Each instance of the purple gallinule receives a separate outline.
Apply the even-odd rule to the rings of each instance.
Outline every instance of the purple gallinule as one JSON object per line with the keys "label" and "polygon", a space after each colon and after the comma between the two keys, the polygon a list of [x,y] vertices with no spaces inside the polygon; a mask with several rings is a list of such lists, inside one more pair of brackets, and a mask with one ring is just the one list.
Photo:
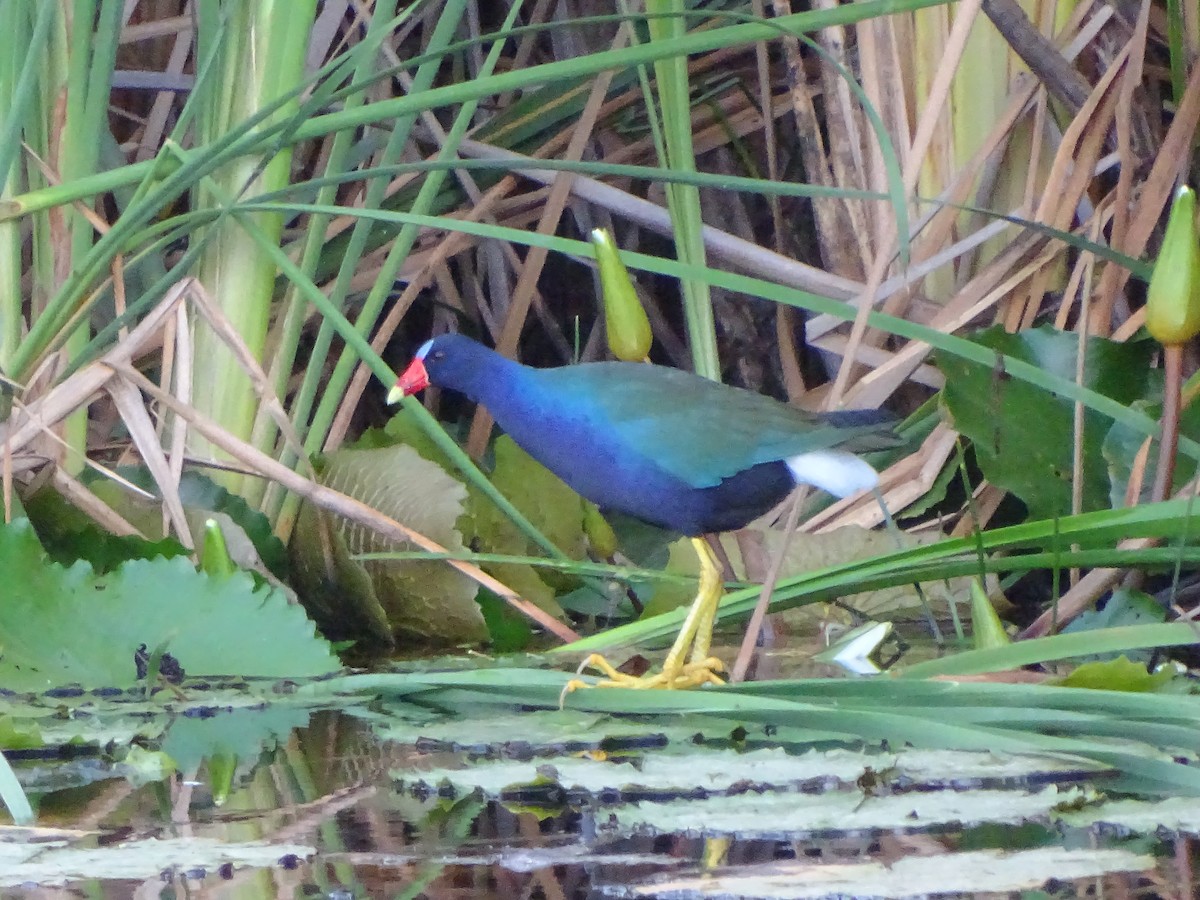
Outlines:
{"label": "purple gallinule", "polygon": [[639,678],[619,673],[601,657],[593,655],[585,664],[602,670],[614,685],[673,688],[720,682],[721,661],[709,657],[711,634],[722,589],[720,567],[703,535],[741,528],[779,504],[797,484],[811,484],[840,497],[877,485],[876,470],[853,454],[897,445],[890,421],[874,410],[811,414],[746,390],[725,385],[676,369],[641,363],[599,362],[536,370],[513,361],[462,335],[447,334],[424,343],[389,395],[391,402],[434,385],[458,392],[483,405],[516,443],[583,496],[605,509],[616,510],[690,537],[701,562],[700,590],[660,673]]}

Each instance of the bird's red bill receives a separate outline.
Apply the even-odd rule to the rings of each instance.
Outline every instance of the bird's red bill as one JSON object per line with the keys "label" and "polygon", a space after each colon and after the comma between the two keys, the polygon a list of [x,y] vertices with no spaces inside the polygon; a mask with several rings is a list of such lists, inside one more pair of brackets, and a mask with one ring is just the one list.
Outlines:
{"label": "bird's red bill", "polygon": [[421,358],[414,358],[397,380],[397,386],[405,397],[423,390],[429,386],[428,374]]}

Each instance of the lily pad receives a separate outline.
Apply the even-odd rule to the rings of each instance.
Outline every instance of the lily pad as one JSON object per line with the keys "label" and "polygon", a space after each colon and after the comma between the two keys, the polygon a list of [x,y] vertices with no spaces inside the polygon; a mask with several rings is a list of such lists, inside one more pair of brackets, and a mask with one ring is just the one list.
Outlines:
{"label": "lily pad", "polygon": [[1079,805],[1095,796],[1082,788],[1050,786],[1040,791],[940,790],[873,796],[859,790],[830,791],[800,804],[793,793],[745,794],[701,800],[674,800],[666,802],[646,802],[608,810],[607,831],[625,836],[636,834],[681,834],[694,837],[735,836],[741,838],[793,840],[797,834],[832,834],[899,829],[925,830],[950,826],[962,828],[987,822],[1019,824],[1032,819],[1047,818],[1061,805]]}
{"label": "lily pad", "polygon": [[[866,773],[875,773],[877,778],[936,791],[950,786],[979,789],[982,784],[1029,784],[1057,780],[1076,781],[1082,772],[1095,771],[1079,761],[1042,755],[1013,755],[960,751],[907,750],[883,754],[839,749],[796,754],[777,748],[740,752],[674,744],[671,751],[605,759],[560,755],[523,760],[499,759],[456,768],[414,768],[394,774],[406,786],[438,787],[462,795],[478,790],[491,797],[520,794],[525,786],[551,784],[574,796],[635,800],[653,798],[733,797],[747,793],[778,792],[795,806],[795,793],[855,789],[851,808],[864,796],[856,787]],[[629,742],[633,737],[616,725],[610,729],[618,742]],[[765,818],[773,829],[779,822]],[[470,740],[466,732],[458,740]]]}
{"label": "lily pad", "polygon": [[[766,900],[805,900],[832,897],[870,897],[915,898],[936,895],[993,895],[1003,893],[1031,892],[1049,881],[1059,883],[1076,879],[1097,879],[1110,873],[1149,871],[1155,866],[1153,857],[1119,849],[1066,849],[1054,847],[1018,851],[990,850],[932,855],[912,853],[899,859],[831,864],[823,861],[791,860],[692,875],[668,876],[620,886],[622,897],[754,897]],[[1039,897],[1036,892],[1021,895]]]}
{"label": "lily pad", "polygon": [[1144,663],[1134,662],[1122,655],[1115,659],[1083,663],[1062,680],[1063,686],[1092,689],[1115,690],[1133,692],[1153,692],[1164,689],[1175,679],[1176,673],[1168,666],[1153,673],[1149,672]]}
{"label": "lily pad", "polygon": [[69,846],[64,842],[0,843],[0,886],[15,888],[30,884],[61,885],[73,880],[116,879],[142,882],[157,881],[163,872],[173,870],[196,872],[217,871],[226,864],[232,868],[275,865],[285,858],[308,858],[316,852],[308,845],[260,841],[226,842],[213,838],[193,837],[167,839],[145,838],[103,847]]}
{"label": "lily pad", "polygon": [[[216,517],[220,520],[232,557],[238,565],[280,578],[286,577],[287,562],[285,547],[275,535],[268,519],[260,511],[250,508],[244,499],[230,492],[199,472],[188,470],[182,474],[179,486],[180,497],[192,536],[199,543],[205,519]],[[111,479],[94,476],[89,481],[90,489],[155,541],[164,538],[161,501],[146,500]],[[123,467],[117,470],[120,476],[155,496],[160,493],[150,473],[143,467]]]}
{"label": "lily pad", "polygon": [[57,685],[77,683],[86,687],[127,687],[137,682],[134,655],[140,645],[169,651],[190,675],[230,675],[293,677],[330,673],[341,666],[327,642],[315,636],[313,623],[277,589],[256,584],[247,572],[217,578],[199,572],[184,558],[130,561],[111,573],[96,575],[88,564],[80,562],[67,568],[47,560],[27,519],[0,528],[0,568],[6,580],[6,601],[0,605],[0,683],[13,690],[45,690]]}
{"label": "lily pad", "polygon": [[[26,510],[50,558],[66,566],[80,559],[88,562],[96,573],[107,572],[132,559],[147,559],[188,555],[188,551],[174,536],[151,541],[134,535],[115,535],[101,528],[49,486],[44,486],[26,499]],[[161,529],[161,515],[156,525]]]}

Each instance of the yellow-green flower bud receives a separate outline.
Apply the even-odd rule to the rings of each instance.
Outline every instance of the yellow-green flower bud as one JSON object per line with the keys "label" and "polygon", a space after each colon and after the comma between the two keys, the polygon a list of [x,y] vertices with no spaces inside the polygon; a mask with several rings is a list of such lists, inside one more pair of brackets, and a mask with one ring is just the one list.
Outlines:
{"label": "yellow-green flower bud", "polygon": [[1185,186],[1179,190],[1173,203],[1163,243],[1150,280],[1146,306],[1146,328],[1163,345],[1184,343],[1200,332],[1200,248],[1198,244],[1195,221],[1195,192]]}
{"label": "yellow-green flower bud", "polygon": [[977,577],[970,584],[972,627],[975,649],[980,650],[1002,647],[1012,643],[987,593]]}
{"label": "yellow-green flower bud", "polygon": [[592,548],[599,557],[608,559],[616,552],[618,544],[616,535],[612,527],[594,503],[583,500],[583,527]]}
{"label": "yellow-green flower bud", "polygon": [[605,312],[607,336],[610,349],[617,359],[627,361],[643,361],[648,356],[652,341],[652,334],[649,322],[624,264],[619,256],[611,234],[606,229],[594,229],[590,236],[598,262]]}

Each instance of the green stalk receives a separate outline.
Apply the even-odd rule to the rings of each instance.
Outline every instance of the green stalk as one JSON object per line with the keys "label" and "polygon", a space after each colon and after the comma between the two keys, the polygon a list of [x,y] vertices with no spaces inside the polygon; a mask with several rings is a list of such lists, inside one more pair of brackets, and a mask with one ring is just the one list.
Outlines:
{"label": "green stalk", "polygon": [[[13,365],[14,377],[26,377],[41,361],[47,351],[58,344],[64,327],[88,300],[93,286],[104,277],[114,255],[126,251],[130,240],[165,207],[224,164],[248,155],[274,150],[289,122],[269,128],[259,127],[304,90],[301,84],[283,97],[247,118],[200,151],[186,153],[169,140],[155,160],[127,167],[137,174],[140,183],[125,211],[96,242],[87,258],[77,263],[75,277],[56,292],[48,290],[39,296],[35,289],[34,302],[45,310],[36,317],[17,351]],[[180,118],[185,121],[193,107],[201,102],[221,47],[215,44],[203,54],[197,77],[197,88]],[[52,196],[59,202],[64,201],[64,190],[41,189],[32,191],[14,205],[24,214],[48,208],[47,199]],[[90,197],[92,192],[78,189],[79,183],[104,184],[108,190],[129,183],[107,175],[78,181],[74,197]],[[324,67],[315,77],[338,81],[346,66],[341,59]],[[44,259],[48,270],[53,260],[48,250],[39,255],[35,239],[35,267]],[[32,119],[37,124],[52,121],[51,105]],[[192,248],[206,248],[207,236],[198,232],[190,243]],[[145,295],[132,306],[143,311],[157,298]],[[42,181],[39,171],[30,165],[30,182],[37,185]],[[359,46],[347,56],[374,48]],[[39,220],[33,219],[36,239]],[[314,102],[324,92],[314,91]],[[42,137],[39,145],[46,145],[48,138]],[[48,276],[41,283],[51,286]]]}
{"label": "green stalk", "polygon": [[[44,45],[57,8],[53,3],[41,4],[32,32],[29,27],[28,7],[16,0],[5,0],[0,6],[0,205],[20,191],[20,169],[14,166],[22,132],[37,89],[38,54],[20,51]],[[11,372],[13,358],[22,336],[23,324],[21,277],[22,238],[18,222],[0,222],[0,374]]]}
{"label": "green stalk", "polygon": [[[108,134],[108,98],[119,38],[120,22],[124,4],[119,0],[101,0],[98,9],[95,0],[76,0],[72,11],[71,40],[66,48],[68,69],[66,116],[59,165],[60,177],[66,182],[92,175],[97,168],[101,146]],[[84,468],[87,446],[87,409],[82,407],[64,420],[64,437],[68,450],[63,460],[67,471],[75,475]],[[78,210],[69,207],[64,218],[70,231],[70,265],[73,278],[75,261],[85,258],[95,240],[92,226]],[[84,319],[71,333],[63,348],[69,361],[87,346],[90,334],[90,324]]]}
{"label": "green stalk", "polygon": [[[695,152],[693,147],[689,82],[686,55],[676,55],[656,60],[654,66],[666,151],[666,166],[681,171],[695,171]],[[694,367],[698,374],[716,380],[721,378],[709,284],[703,280],[687,278],[681,282],[685,318]],[[670,182],[665,189],[675,235],[676,256],[683,263],[703,267],[706,259],[702,233],[703,223],[699,192],[694,186]],[[653,17],[647,22],[652,44],[686,37],[685,0],[647,0],[646,9]]]}
{"label": "green stalk", "polygon": [[1167,37],[1173,100],[1178,104],[1181,100],[1187,83],[1187,51],[1184,38],[1185,27],[1183,6],[1181,0],[1166,0],[1167,30]]}
{"label": "green stalk", "polygon": [[[977,537],[951,539],[808,572],[780,581],[771,602],[772,612],[867,590],[976,574],[980,567],[975,545],[981,541],[988,554],[983,567],[989,572],[1025,572],[1061,564],[1122,567],[1163,565],[1174,561],[1181,549],[1161,548],[1127,551],[1112,547],[1120,538],[1150,536],[1168,540],[1188,530],[1187,501],[1179,500],[1127,509],[1103,511],[994,529]],[[688,610],[682,608],[607,631],[552,650],[553,654],[585,652],[670,637],[678,629]],[[743,618],[751,614],[761,588],[755,586],[726,593],[721,602],[718,619]],[[1084,549],[1061,552],[1016,552],[1046,545],[1056,532],[1067,542],[1084,545]],[[1188,548],[1189,564],[1200,552]],[[1185,631],[1192,626],[1175,626]]]}
{"label": "green stalk", "polygon": [[[302,290],[294,283],[288,282],[278,344],[271,361],[276,396],[285,397],[288,381],[293,373],[299,341],[309,305]],[[317,213],[310,218],[298,267],[310,281],[314,277],[326,244],[326,229],[333,216]],[[324,173],[326,177],[350,174],[347,161],[354,142],[354,131],[347,130],[336,133],[329,152]],[[307,376],[289,412],[301,438],[306,434],[308,414],[316,387]],[[387,19],[394,14],[395,2],[379,1],[374,10],[365,43],[371,44],[373,39],[381,40],[395,25]],[[267,488],[260,506],[270,520],[278,525],[280,510],[286,492],[272,483]],[[256,447],[265,448],[275,439],[277,430],[272,420],[260,411],[254,431],[253,442]],[[359,61],[354,73],[354,82],[367,82],[379,69],[378,54],[367,54]],[[317,204],[335,203],[339,182],[331,180],[320,187],[316,196]],[[343,310],[348,280],[342,285],[339,273],[339,283],[329,295],[330,304]],[[356,108],[366,101],[366,92],[359,91],[346,96],[346,108]],[[343,268],[352,270],[362,255],[348,248],[343,258]],[[326,351],[314,347],[312,359],[323,359]],[[291,455],[284,449],[280,459],[286,463]],[[326,330],[322,326],[317,339],[319,345]],[[368,184],[368,191],[383,181]],[[288,534],[290,526],[277,533]]]}
{"label": "green stalk", "polygon": [[[420,228],[412,222],[401,229],[365,302],[355,326],[364,337],[373,330],[389,294],[395,277],[415,242]],[[319,449],[359,359],[348,347],[339,359],[325,389],[305,444],[307,452],[315,452]],[[470,100],[460,108],[439,155],[440,160],[454,159],[457,145],[471,125],[477,104]],[[422,185],[411,207],[419,214],[429,210],[442,189],[449,171],[432,171]],[[500,507],[528,536],[549,553],[560,557],[561,551],[522,516],[514,517],[515,509],[505,500]],[[440,444],[449,441],[441,428],[416,401],[408,400],[406,404],[409,409],[421,408],[417,421]],[[499,62],[505,42],[501,39],[494,43],[481,67],[478,80],[486,80]],[[460,451],[450,456],[468,479],[478,484],[479,470]],[[511,27],[522,5],[518,2],[512,5],[500,33]],[[281,513],[280,522],[284,528],[291,519],[293,506],[290,502]],[[486,492],[495,501],[502,496],[493,489]],[[441,16],[450,14],[452,5],[448,3]]]}
{"label": "green stalk", "polygon": [[[214,45],[219,56],[218,78],[208,81],[196,125],[201,142],[209,143],[284,95],[292,97],[270,117],[273,122],[287,121],[299,104],[291,91],[301,81],[316,0],[238,0],[218,6],[198,4],[198,48],[202,56]],[[203,235],[209,244],[196,270],[196,275],[257,359],[264,355],[276,277],[275,265],[235,220],[226,217],[211,226],[213,233]],[[250,380],[216,332],[201,320],[195,329],[194,407],[234,435],[244,439],[251,438],[258,401]],[[251,156],[236,159],[211,176],[218,192],[199,185],[192,203],[196,209],[220,207],[216,193],[237,197],[244,191],[261,192],[282,188],[290,182],[291,150],[281,147],[263,162]],[[255,213],[256,226],[276,242],[282,234],[283,217],[275,212]],[[252,487],[240,474],[228,473],[220,477],[229,489],[242,494]],[[198,441],[198,452],[219,456],[216,449]]]}
{"label": "green stalk", "polygon": [[[525,90],[537,85],[593,75],[598,72],[649,63],[676,54],[693,54],[772,39],[783,33],[800,34],[831,26],[851,24],[871,18],[945,4],[948,0],[867,0],[826,10],[798,13],[761,23],[750,22],[690,33],[678,40],[655,42],[499,73],[490,77],[436,87],[420,95],[411,94],[357,108],[309,117],[287,137],[289,145],[315,139],[340,130],[374,125],[400,116],[511,91]],[[23,215],[141,181],[148,175],[154,164],[147,160],[110,173],[102,173],[74,184],[31,191],[0,207],[0,219]],[[407,66],[416,66],[439,54],[425,54],[408,61]],[[257,144],[246,143],[241,152],[252,153]],[[454,51],[475,43],[465,42],[446,48]],[[362,89],[365,85],[357,84],[346,90]],[[613,17],[594,17],[607,21]],[[277,125],[273,133],[283,130]]]}
{"label": "green stalk", "polygon": [[[355,356],[344,351],[327,383],[326,361],[334,333],[329,321],[325,319],[320,326],[300,390],[292,409],[292,417],[304,441],[305,453],[312,454],[320,450],[352,371]],[[384,302],[391,291],[394,278],[416,239],[417,229],[409,227],[401,229],[354,327],[365,336],[373,330]],[[369,220],[360,219],[354,224],[329,300],[341,310],[355,272],[364,253],[375,223]],[[465,12],[465,0],[452,0],[442,9],[428,44],[429,53],[434,54],[450,45]],[[385,165],[401,158],[418,115],[414,112],[396,120],[382,155]],[[410,95],[421,95],[431,88],[444,57],[435,54],[416,72]],[[426,213],[444,181],[444,170],[438,178],[430,177],[423,185],[413,205],[415,210]],[[293,496],[284,501],[275,524],[281,534],[288,534],[299,507],[299,498]],[[387,182],[379,180],[369,183],[364,201],[365,208],[377,208],[383,203]],[[317,411],[309,422],[313,402],[318,402]],[[290,453],[283,456],[284,463],[291,463]]]}

